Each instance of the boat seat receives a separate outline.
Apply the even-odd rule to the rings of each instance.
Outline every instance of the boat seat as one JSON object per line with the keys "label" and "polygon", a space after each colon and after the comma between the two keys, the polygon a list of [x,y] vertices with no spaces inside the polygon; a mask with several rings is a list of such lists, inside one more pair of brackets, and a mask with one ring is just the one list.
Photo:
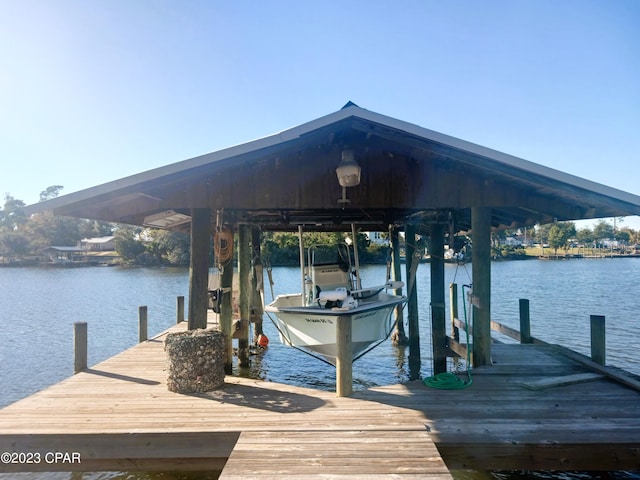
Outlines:
{"label": "boat seat", "polygon": [[337,263],[332,264],[314,265],[312,267],[312,281],[315,287],[316,295],[318,295],[318,288],[320,291],[335,290],[342,288],[349,290],[351,289],[349,274],[349,272],[344,270],[343,266]]}

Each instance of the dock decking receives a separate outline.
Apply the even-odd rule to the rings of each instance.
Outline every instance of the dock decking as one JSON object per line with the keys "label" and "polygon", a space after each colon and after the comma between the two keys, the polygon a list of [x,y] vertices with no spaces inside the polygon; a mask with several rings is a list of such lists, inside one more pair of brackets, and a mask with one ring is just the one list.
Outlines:
{"label": "dock decking", "polygon": [[[181,395],[167,391],[162,334],[68,379],[0,410],[0,452],[79,452],[82,463],[1,464],[0,471],[81,470],[222,470],[221,479],[292,477],[338,478],[356,475],[360,478],[450,478],[449,469],[640,470],[640,393],[605,377],[585,382],[539,389],[525,388],[522,383],[540,385],[540,381],[588,372],[583,365],[562,354],[562,350],[550,345],[494,345],[494,366],[474,370],[472,387],[453,391],[431,389],[418,382],[372,388],[342,399],[330,392],[229,376],[223,389],[199,395]],[[184,322],[173,329],[185,329]]]}
{"label": "dock decking", "polygon": [[[400,407],[363,399],[337,398],[335,393],[229,376],[223,389],[199,395],[184,395],[168,392],[166,385],[164,338],[162,334],[42,391],[0,410],[0,451],[19,452],[80,452],[81,464],[62,464],[0,465],[0,471],[45,470],[222,470],[223,479],[260,477],[281,478],[304,475],[331,478],[357,474],[362,478],[400,477],[446,479],[451,477],[427,430],[421,413]],[[172,330],[185,328],[184,322]]]}

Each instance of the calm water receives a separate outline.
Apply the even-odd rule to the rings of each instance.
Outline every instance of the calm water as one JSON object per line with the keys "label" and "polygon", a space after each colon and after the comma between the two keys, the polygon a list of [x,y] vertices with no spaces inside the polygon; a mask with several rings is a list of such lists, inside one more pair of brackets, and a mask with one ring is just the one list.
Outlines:
{"label": "calm water", "polygon": [[[71,375],[73,367],[72,324],[78,321],[88,321],[89,337],[89,364],[93,365],[137,343],[137,318],[139,305],[148,305],[149,336],[159,333],[175,323],[176,296],[188,296],[188,271],[184,269],[162,269],[93,267],[76,269],[0,268],[0,311],[3,327],[0,331],[0,406],[11,403]],[[494,263],[492,267],[492,319],[518,329],[518,298],[530,299],[532,334],[546,341],[564,345],[589,355],[589,316],[594,314],[607,316],[607,362],[640,375],[640,259],[587,259],[564,261],[525,261]],[[272,343],[263,355],[252,357],[251,370],[240,373],[274,381],[325,389],[335,389],[335,369],[293,349],[280,345],[274,326],[265,317],[264,328]],[[393,346],[387,341],[354,364],[354,389],[402,382],[408,379],[406,352]],[[421,325],[422,376],[430,375],[429,264],[418,267],[417,277]],[[0,479],[10,478],[95,480],[112,479],[144,480],[153,479],[204,478],[167,474],[156,475],[100,473],[75,475],[67,474],[0,475]],[[273,268],[274,294],[299,291],[299,272],[293,268]],[[471,266],[446,265],[446,284],[454,281],[460,285],[471,283]],[[363,271],[363,285],[381,284],[385,274],[385,267],[365,267]],[[584,477],[571,478],[640,478],[636,476]],[[266,301],[272,300],[267,283]]]}

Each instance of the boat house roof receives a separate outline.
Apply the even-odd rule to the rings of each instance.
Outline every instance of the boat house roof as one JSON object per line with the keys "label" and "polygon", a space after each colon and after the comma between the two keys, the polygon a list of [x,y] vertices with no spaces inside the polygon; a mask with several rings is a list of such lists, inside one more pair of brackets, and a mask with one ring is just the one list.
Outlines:
{"label": "boat house roof", "polygon": [[[299,224],[324,230],[344,229],[353,222],[368,230],[385,230],[389,224],[448,222],[457,232],[470,229],[470,207],[491,207],[493,228],[509,228],[558,221],[633,215],[640,215],[640,197],[522,159],[361,108],[349,101],[341,110],[270,136],[151,170],[25,207],[26,214],[48,210],[60,215],[188,231],[191,208],[210,208],[213,216],[223,209],[226,221],[255,224],[270,230],[295,230]],[[339,202],[343,192],[337,181],[335,170],[341,160],[342,150],[352,150],[361,170],[361,184],[346,189],[347,202]]]}

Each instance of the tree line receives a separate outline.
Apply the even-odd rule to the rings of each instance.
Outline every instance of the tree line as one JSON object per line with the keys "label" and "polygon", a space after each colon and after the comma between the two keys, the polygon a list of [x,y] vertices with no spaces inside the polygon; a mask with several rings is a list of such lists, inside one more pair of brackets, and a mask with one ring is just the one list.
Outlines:
{"label": "tree line", "polygon": [[[0,209],[0,255],[3,263],[28,260],[37,261],[41,256],[42,249],[52,246],[77,246],[82,239],[113,235],[120,262],[127,264],[188,266],[190,254],[190,237],[183,233],[139,227],[94,220],[55,216],[48,212],[25,216],[21,209],[26,205],[23,201],[5,193],[4,204]],[[609,222],[601,220],[592,228],[576,229],[575,222],[560,222],[528,228],[526,233],[531,241],[547,245],[556,251],[568,248],[575,244],[598,246],[604,239],[617,241],[624,245],[640,244],[640,232],[627,228],[617,228]],[[261,256],[272,265],[299,265],[298,234],[280,232],[263,232],[261,246]],[[389,246],[371,242],[365,234],[359,233],[357,240],[360,263],[386,263],[390,254]],[[315,244],[331,244],[344,241],[347,235],[341,232],[307,232],[304,237],[305,247]],[[514,252],[501,245],[506,237],[516,235],[519,230],[504,230],[493,234],[495,256],[507,256]],[[40,202],[57,197],[64,188],[55,184],[40,192]],[[450,245],[472,244],[472,238],[457,237]],[[427,250],[427,239],[419,238],[417,248]]]}
{"label": "tree line", "polygon": [[[554,250],[556,256],[559,250],[567,251],[571,248],[602,248],[605,243],[609,244],[616,242],[621,250],[627,247],[634,247],[640,244],[640,231],[625,227],[620,228],[615,225],[623,222],[622,218],[615,218],[613,224],[605,220],[599,220],[592,229],[588,227],[577,229],[575,223],[570,221],[564,222],[555,222],[526,229],[529,235],[527,243],[545,245]],[[494,247],[499,250],[499,246],[508,236],[516,236],[519,232],[522,237],[521,229],[505,230],[494,234]]]}

